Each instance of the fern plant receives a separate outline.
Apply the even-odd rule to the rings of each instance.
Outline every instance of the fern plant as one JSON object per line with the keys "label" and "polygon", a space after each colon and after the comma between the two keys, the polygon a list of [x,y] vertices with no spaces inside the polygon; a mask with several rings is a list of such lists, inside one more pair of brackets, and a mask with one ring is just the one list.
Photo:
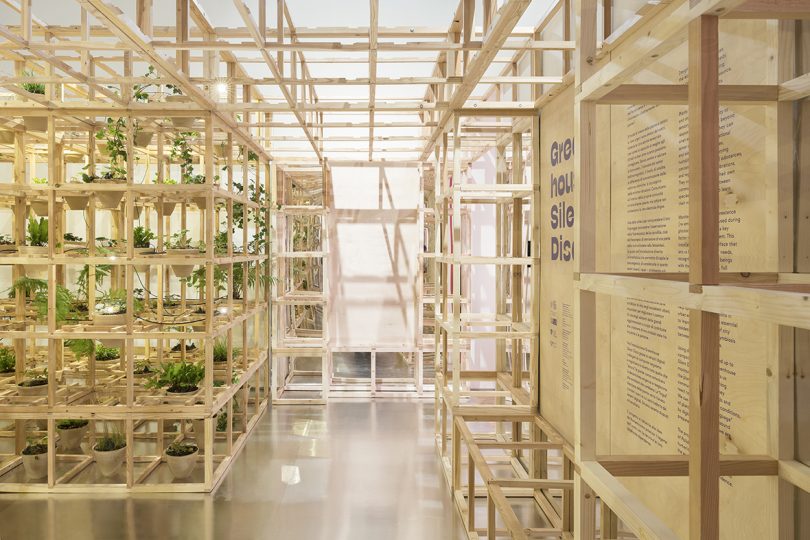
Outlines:
{"label": "fern plant", "polygon": [[30,246],[39,246],[37,247],[47,246],[48,242],[48,219],[44,218],[40,218],[38,221],[30,216],[27,227],[27,241]]}

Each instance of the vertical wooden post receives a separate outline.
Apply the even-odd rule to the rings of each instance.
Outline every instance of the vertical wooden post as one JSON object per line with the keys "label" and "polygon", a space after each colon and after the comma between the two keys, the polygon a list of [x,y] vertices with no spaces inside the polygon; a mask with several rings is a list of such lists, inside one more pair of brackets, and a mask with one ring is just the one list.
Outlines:
{"label": "vertical wooden post", "polygon": [[[718,87],[718,17],[704,15],[689,23],[689,173],[689,264],[690,290],[701,293],[703,285],[713,285],[719,282],[719,110]],[[719,314],[690,309],[690,328],[689,341],[690,363],[689,442],[689,521],[690,539],[715,540],[719,535]]]}

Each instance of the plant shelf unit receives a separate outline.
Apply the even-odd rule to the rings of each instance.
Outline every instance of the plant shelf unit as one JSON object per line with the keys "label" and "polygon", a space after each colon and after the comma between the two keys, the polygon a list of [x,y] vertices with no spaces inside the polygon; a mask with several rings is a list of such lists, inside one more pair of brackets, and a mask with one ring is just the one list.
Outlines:
{"label": "plant shelf unit", "polygon": [[[0,376],[0,492],[209,492],[216,488],[270,402],[270,203],[268,199],[273,171],[265,160],[235,144],[233,133],[209,112],[195,111],[202,119],[200,131],[174,128],[159,112],[139,114],[137,120],[158,130],[155,144],[135,148],[135,114],[101,103],[95,110],[78,115],[20,105],[26,112],[47,120],[45,139],[15,130],[11,177],[0,183],[0,213],[13,224],[9,242],[0,249],[0,277],[12,295],[0,301],[0,332],[4,353],[13,355],[13,371]],[[166,451],[168,445],[187,442],[198,447],[191,474],[180,478],[170,471]],[[26,440],[47,444],[45,476],[33,478],[24,464]],[[111,135],[101,116],[122,115],[123,129]],[[117,150],[135,159],[120,159],[110,148],[110,136],[124,142]],[[110,171],[117,165],[120,177],[107,181],[101,174],[102,167]],[[169,151],[181,145],[188,149],[185,155]],[[83,426],[71,432],[65,420]],[[94,448],[108,443],[121,451]],[[226,150],[216,156],[215,141]],[[43,170],[48,180],[33,180]],[[204,172],[193,176],[193,166]]]}
{"label": "plant shelf unit", "polygon": [[323,167],[303,170],[293,168],[280,170],[275,183],[277,205],[273,212],[273,225],[278,248],[274,258],[278,278],[274,286],[274,318],[272,392],[272,403],[283,405],[326,404],[332,382],[332,373],[328,323],[329,305],[328,263],[329,243],[328,239],[329,195],[329,167],[327,162]]}

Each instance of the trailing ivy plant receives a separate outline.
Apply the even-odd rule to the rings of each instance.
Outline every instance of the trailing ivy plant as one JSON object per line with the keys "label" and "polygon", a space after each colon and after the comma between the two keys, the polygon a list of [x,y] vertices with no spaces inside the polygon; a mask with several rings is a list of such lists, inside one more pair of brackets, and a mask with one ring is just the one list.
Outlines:
{"label": "trailing ivy plant", "polygon": [[174,138],[171,147],[170,160],[179,162],[180,166],[182,184],[204,184],[206,179],[204,175],[200,174],[194,174],[193,163],[193,156],[190,139],[195,139],[199,136],[198,132],[191,131],[179,132]]}
{"label": "trailing ivy plant", "polygon": [[[96,139],[106,141],[105,148],[109,156],[109,160],[108,170],[100,177],[82,172],[82,178],[84,182],[89,183],[93,182],[100,178],[109,179],[117,179],[126,178],[127,174],[127,170],[126,163],[128,159],[127,151],[126,132],[127,127],[126,120],[120,117],[115,119],[108,117],[105,126],[94,134]],[[83,169],[87,169],[88,165]]]}

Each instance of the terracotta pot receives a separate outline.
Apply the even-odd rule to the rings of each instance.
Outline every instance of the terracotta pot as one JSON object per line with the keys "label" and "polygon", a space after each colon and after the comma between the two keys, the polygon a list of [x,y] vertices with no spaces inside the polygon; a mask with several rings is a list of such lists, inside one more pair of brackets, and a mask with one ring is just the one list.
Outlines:
{"label": "terracotta pot", "polygon": [[85,195],[65,195],[63,197],[68,207],[72,210],[83,210],[87,208],[89,201],[89,196]]}
{"label": "terracotta pot", "polygon": [[113,476],[120,467],[123,464],[126,452],[126,446],[119,449],[110,451],[99,451],[93,448],[93,452],[94,458],[102,475],[105,476]]}
{"label": "terracotta pot", "polygon": [[47,476],[47,452],[45,453],[28,455],[24,454],[22,456],[23,465],[25,470],[26,476],[31,479],[40,479]]}
{"label": "terracotta pot", "polygon": [[63,429],[57,428],[57,433],[59,434],[60,448],[66,451],[72,451],[81,450],[81,443],[90,426],[86,425],[85,426],[69,429]]}
{"label": "terracotta pot", "polygon": [[187,478],[193,471],[196,465],[197,458],[199,454],[199,448],[191,454],[184,456],[173,456],[169,455],[164,452],[164,457],[174,478],[180,480]]}
{"label": "terracotta pot", "polygon": [[47,131],[48,123],[47,117],[33,116],[24,116],[23,121],[26,131],[35,131],[42,132]]}

